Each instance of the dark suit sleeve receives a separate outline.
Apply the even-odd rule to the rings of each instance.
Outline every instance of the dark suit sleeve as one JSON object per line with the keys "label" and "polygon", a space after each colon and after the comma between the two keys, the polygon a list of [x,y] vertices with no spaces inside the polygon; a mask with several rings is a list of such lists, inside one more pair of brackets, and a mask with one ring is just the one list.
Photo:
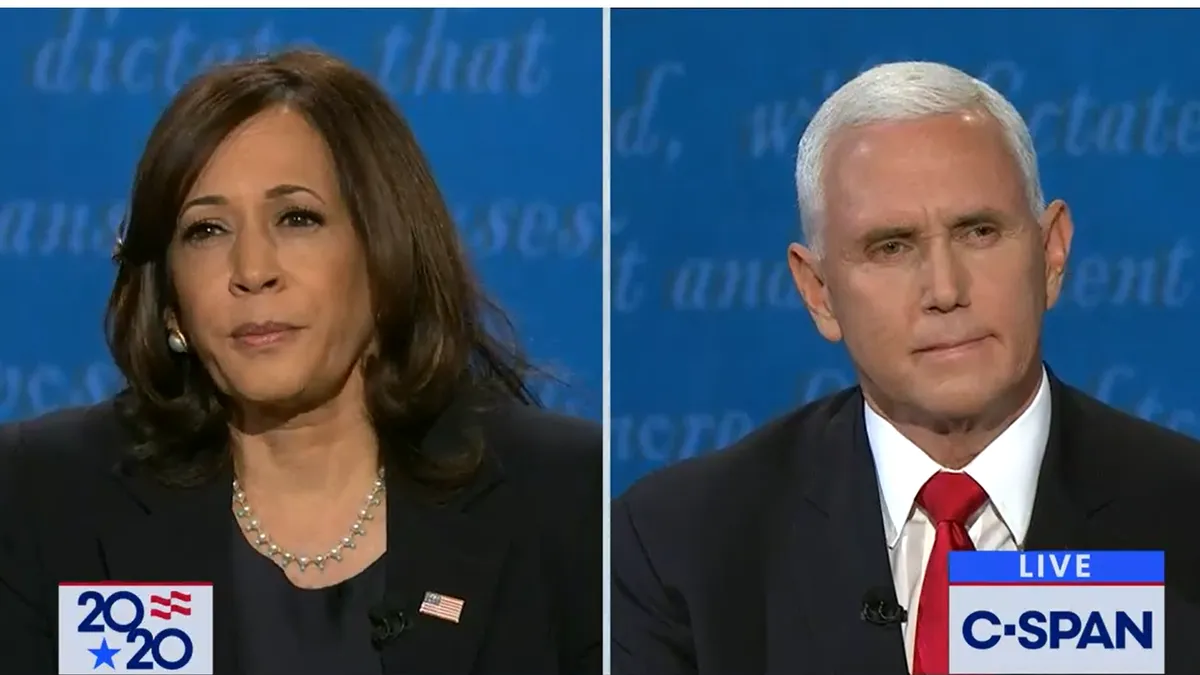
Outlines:
{"label": "dark suit sleeve", "polygon": [[576,591],[568,594],[564,620],[566,649],[563,655],[562,675],[601,675],[603,667],[603,511],[603,439],[601,427],[590,425],[577,434],[575,445],[580,451],[582,471],[573,472],[581,478],[572,486],[574,493],[573,498],[579,505],[576,516],[568,529],[571,533],[572,545],[567,547],[569,558],[566,562],[566,569],[571,570],[577,582],[572,585]]}
{"label": "dark suit sleeve", "polygon": [[49,605],[51,595],[44,586],[35,537],[36,511],[34,496],[39,487],[34,476],[26,469],[31,463],[28,449],[21,446],[18,425],[0,426],[0,656],[3,660],[5,673],[28,675],[52,674],[57,672],[57,660],[54,639],[54,622],[57,609]]}
{"label": "dark suit sleeve", "polygon": [[664,586],[655,570],[637,527],[632,508],[626,500],[619,500],[613,503],[611,533],[611,608],[611,655],[613,675],[680,675],[697,673],[693,640],[686,612]]}

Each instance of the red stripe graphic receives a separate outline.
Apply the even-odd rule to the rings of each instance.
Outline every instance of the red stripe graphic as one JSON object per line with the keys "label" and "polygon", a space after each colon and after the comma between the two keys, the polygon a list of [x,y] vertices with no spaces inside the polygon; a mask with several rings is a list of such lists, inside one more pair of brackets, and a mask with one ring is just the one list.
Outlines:
{"label": "red stripe graphic", "polygon": [[175,613],[185,616],[190,616],[191,612],[190,608],[180,603],[187,603],[191,601],[191,595],[178,591],[170,591],[170,598],[152,594],[150,597],[150,603],[165,606],[167,611],[156,608],[151,608],[149,612],[150,616],[166,620],[170,620]]}
{"label": "red stripe graphic", "polygon": [[986,581],[950,582],[950,587],[986,587],[1017,586],[1030,588],[1039,587],[1160,587],[1165,585],[1160,581],[1151,582],[1139,581],[1075,581],[1063,580],[1059,581]]}

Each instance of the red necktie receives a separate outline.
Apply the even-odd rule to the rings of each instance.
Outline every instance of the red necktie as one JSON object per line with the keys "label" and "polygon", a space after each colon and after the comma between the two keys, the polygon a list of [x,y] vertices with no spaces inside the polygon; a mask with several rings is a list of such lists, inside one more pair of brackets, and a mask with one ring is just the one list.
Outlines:
{"label": "red necktie", "polygon": [[966,529],[966,520],[988,500],[985,491],[969,476],[963,473],[939,472],[926,482],[916,497],[916,502],[936,525],[936,533],[932,550],[926,568],[917,611],[913,675],[946,675],[949,671],[949,618],[948,556],[950,551],[975,550]]}

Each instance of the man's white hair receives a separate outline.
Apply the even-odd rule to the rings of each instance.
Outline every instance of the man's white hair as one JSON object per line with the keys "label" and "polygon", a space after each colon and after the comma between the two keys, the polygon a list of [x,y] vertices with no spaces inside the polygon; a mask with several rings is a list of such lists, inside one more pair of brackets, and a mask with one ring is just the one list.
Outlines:
{"label": "man's white hair", "polygon": [[896,62],[877,66],[866,71],[842,86],[823,103],[812,119],[799,143],[795,177],[803,232],[806,242],[817,254],[821,254],[824,202],[822,175],[827,145],[834,133],[846,128],[880,122],[906,120],[967,110],[981,110],[996,119],[1024,177],[1026,193],[1033,213],[1038,217],[1045,208],[1034,146],[1027,126],[1013,105],[988,84],[950,66],[929,62]]}

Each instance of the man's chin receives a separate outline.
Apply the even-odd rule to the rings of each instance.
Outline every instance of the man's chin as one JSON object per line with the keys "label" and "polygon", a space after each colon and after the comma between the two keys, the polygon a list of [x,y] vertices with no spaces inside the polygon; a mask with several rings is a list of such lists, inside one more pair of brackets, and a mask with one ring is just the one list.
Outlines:
{"label": "man's chin", "polygon": [[933,418],[948,420],[969,420],[985,415],[994,404],[1001,393],[977,375],[942,379],[921,388],[921,393],[916,403]]}

